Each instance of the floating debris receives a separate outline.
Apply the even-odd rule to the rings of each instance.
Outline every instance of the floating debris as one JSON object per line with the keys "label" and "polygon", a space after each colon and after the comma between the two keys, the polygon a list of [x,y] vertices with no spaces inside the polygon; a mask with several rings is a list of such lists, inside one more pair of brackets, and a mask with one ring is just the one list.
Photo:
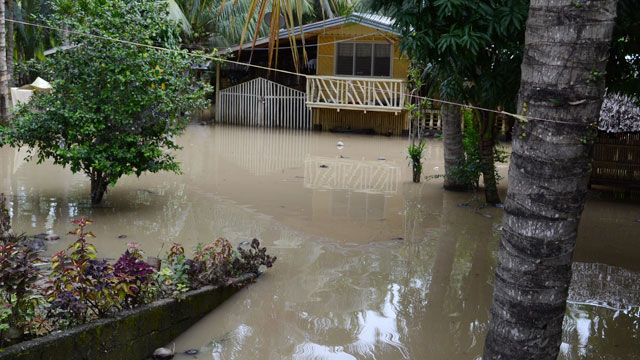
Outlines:
{"label": "floating debris", "polygon": [[345,146],[343,142],[342,141],[338,141],[336,145],[338,147],[343,147]]}
{"label": "floating debris", "polygon": [[199,353],[199,351],[195,349],[190,349],[186,351],[185,350],[185,354],[190,355],[195,355]]}
{"label": "floating debris", "polygon": [[386,159],[385,157],[379,157],[378,160],[383,161],[387,160]]}
{"label": "floating debris", "polygon": [[640,218],[639,218],[635,220],[637,221],[635,222],[640,222]]}
{"label": "floating debris", "polygon": [[45,240],[50,241],[55,241],[60,239],[60,236],[56,234],[50,234],[45,237]]}
{"label": "floating debris", "polygon": [[482,214],[484,217],[489,218],[493,218],[493,216],[489,214]]}
{"label": "floating debris", "polygon": [[327,168],[330,166],[326,165],[322,164],[324,165],[320,165],[320,168]]}
{"label": "floating debris", "polygon": [[456,205],[459,207],[468,207],[469,205],[469,203],[460,203]]}
{"label": "floating debris", "polygon": [[402,237],[397,237],[392,239],[394,241],[402,241],[406,240]]}
{"label": "floating debris", "polygon": [[21,244],[28,248],[30,248],[35,251],[39,252],[41,251],[45,251],[49,248],[48,247],[44,240],[40,238],[34,237],[33,238],[29,238],[21,242]]}
{"label": "floating debris", "polygon": [[504,204],[500,203],[496,204],[495,203],[494,207],[499,208],[504,208]]}
{"label": "floating debris", "polygon": [[153,359],[158,360],[167,360],[172,359],[175,355],[175,344],[174,342],[173,349],[164,348],[162,347],[155,350],[152,355]]}
{"label": "floating debris", "polygon": [[127,235],[119,235],[118,237],[119,239],[123,239],[127,238]]}

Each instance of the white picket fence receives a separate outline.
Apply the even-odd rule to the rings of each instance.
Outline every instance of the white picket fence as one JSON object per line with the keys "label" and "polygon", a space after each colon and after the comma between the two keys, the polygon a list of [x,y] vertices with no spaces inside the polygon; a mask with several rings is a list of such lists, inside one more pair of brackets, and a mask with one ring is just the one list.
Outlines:
{"label": "white picket fence", "polygon": [[312,129],[312,117],[311,110],[305,105],[306,97],[305,93],[279,84],[263,78],[257,78],[252,80],[220,91],[216,111],[216,121],[222,123],[251,126],[292,128],[297,129]]}

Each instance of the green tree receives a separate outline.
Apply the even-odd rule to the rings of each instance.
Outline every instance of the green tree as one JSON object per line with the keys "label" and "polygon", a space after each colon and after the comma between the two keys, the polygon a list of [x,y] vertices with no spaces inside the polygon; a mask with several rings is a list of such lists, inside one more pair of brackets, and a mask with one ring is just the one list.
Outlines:
{"label": "green tree", "polygon": [[634,0],[619,0],[617,8],[617,17],[613,32],[613,39],[611,49],[611,55],[606,70],[606,84],[608,92],[615,92],[627,94],[640,99],[640,1]]}
{"label": "green tree", "polygon": [[151,45],[158,45],[176,51],[169,52],[73,34],[69,34],[69,41],[76,46],[57,53],[37,65],[43,77],[52,80],[53,90],[49,93],[41,93],[28,105],[17,109],[15,122],[3,129],[0,143],[30,147],[28,160],[35,155],[40,162],[51,158],[55,164],[69,165],[72,172],[83,172],[91,178],[91,203],[100,203],[109,184],[113,186],[122,175],[165,170],[179,172],[180,168],[172,152],[180,148],[174,141],[184,128],[191,110],[206,107],[205,93],[210,90],[206,85],[192,81],[189,75],[191,59],[185,50],[180,51],[177,25],[169,20],[167,3],[149,0],[112,1],[106,0],[90,0],[76,1],[58,0],[53,3],[54,15],[49,22],[57,27]]}
{"label": "green tree", "polygon": [[[370,0],[371,8],[395,19],[395,27],[402,33],[400,48],[413,59],[418,59],[428,66],[429,76],[437,79],[438,87],[433,89],[445,100],[462,102],[487,108],[501,108],[514,111],[520,76],[519,68],[524,38],[524,23],[527,14],[528,0],[451,0]],[[495,117],[493,113],[479,112],[477,119],[480,133],[479,150],[482,162],[486,199],[487,203],[500,203],[497,191],[493,160],[497,130],[494,126]],[[459,155],[460,143],[459,126],[445,130],[445,147],[454,150],[447,158],[454,161]],[[456,119],[455,113],[445,106],[447,124]],[[458,143],[449,147],[452,140]]]}

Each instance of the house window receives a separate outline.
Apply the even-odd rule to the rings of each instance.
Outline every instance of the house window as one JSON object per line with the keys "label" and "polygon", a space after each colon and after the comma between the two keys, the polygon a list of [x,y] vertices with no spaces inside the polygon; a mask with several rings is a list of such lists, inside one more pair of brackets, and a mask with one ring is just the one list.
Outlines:
{"label": "house window", "polygon": [[391,75],[391,61],[392,53],[390,44],[372,43],[350,43],[345,42],[337,44],[336,51],[336,75],[363,76],[368,76],[387,77]]}

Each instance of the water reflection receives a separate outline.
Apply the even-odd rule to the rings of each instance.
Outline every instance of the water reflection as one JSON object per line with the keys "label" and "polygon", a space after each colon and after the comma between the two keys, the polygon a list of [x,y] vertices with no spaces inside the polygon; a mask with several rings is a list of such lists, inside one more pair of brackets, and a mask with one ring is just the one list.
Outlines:
{"label": "water reflection", "polygon": [[[279,257],[277,265],[256,283],[237,294],[176,341],[177,350],[201,349],[199,359],[477,359],[481,356],[490,305],[502,209],[481,207],[471,194],[442,192],[439,180],[413,185],[405,157],[405,139],[244,128],[191,126],[179,142],[186,148],[178,155],[185,175],[157,174],[123,178],[98,208],[90,205],[87,179],[51,165],[24,164],[12,149],[0,148],[0,191],[10,195],[10,209],[15,228],[30,233],[46,231],[66,234],[70,220],[83,214],[96,220],[91,230],[97,234],[96,244],[103,255],[115,258],[131,240],[141,242],[148,255],[163,253],[170,242],[179,241],[189,249],[197,242],[224,236],[236,243],[257,236]],[[640,270],[640,251],[635,244],[640,225],[634,221],[640,216],[637,206],[590,200],[584,212],[576,254],[575,276],[566,318],[561,359],[614,358],[640,358],[638,312],[638,274],[630,270]],[[441,143],[429,141],[423,170],[428,175],[441,173]],[[48,253],[64,248],[71,238],[49,244]],[[346,145],[340,150],[335,146],[338,139]]]}
{"label": "water reflection", "polygon": [[[284,258],[283,267],[279,267],[220,309],[206,318],[187,334],[176,340],[184,347],[197,347],[197,340],[207,336],[214,338],[230,331],[235,334],[232,339],[216,342],[214,359],[248,359],[258,357],[268,359],[410,359],[475,358],[481,354],[491,292],[490,279],[492,271],[489,253],[495,249],[495,238],[476,241],[474,234],[492,229],[493,222],[486,220],[465,225],[455,224],[456,216],[468,216],[470,210],[456,206],[461,199],[459,194],[444,194],[440,201],[428,210],[425,203],[408,200],[404,214],[411,229],[412,221],[435,208],[443,209],[435,215],[437,222],[428,222],[433,228],[418,226],[412,230],[411,240],[385,242],[354,247],[343,247],[321,239],[308,238]],[[236,329],[252,329],[240,336]],[[260,353],[258,349],[271,349],[269,354]],[[232,319],[223,313],[234,313]]]}

